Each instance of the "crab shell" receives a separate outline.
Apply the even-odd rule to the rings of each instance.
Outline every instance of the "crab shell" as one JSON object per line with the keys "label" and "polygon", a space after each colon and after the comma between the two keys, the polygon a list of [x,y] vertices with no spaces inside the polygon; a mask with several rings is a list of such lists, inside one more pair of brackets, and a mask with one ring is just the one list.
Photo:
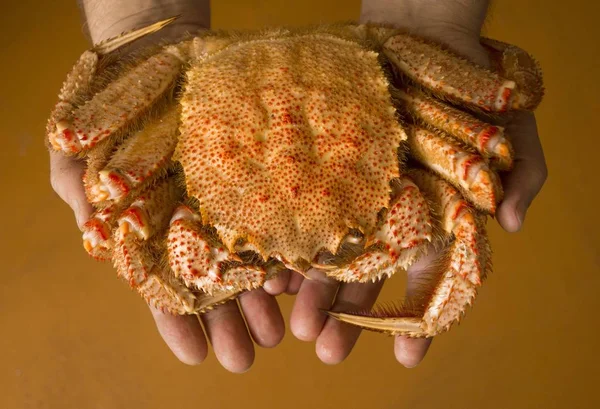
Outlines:
{"label": "crab shell", "polygon": [[478,67],[440,46],[393,29],[360,25],[339,25],[292,31],[282,29],[250,34],[208,32],[152,51],[115,69],[103,63],[113,51],[168,24],[170,19],[111,39],[84,53],[68,76],[48,124],[49,148],[87,159],[85,182],[88,198],[98,210],[84,226],[84,248],[97,259],[112,259],[118,273],[151,304],[175,314],[201,313],[248,290],[255,289],[285,268],[304,274],[308,268],[319,268],[338,280],[352,282],[375,281],[407,267],[424,254],[432,241],[444,248],[427,277],[420,295],[395,309],[370,312],[328,312],[335,318],[373,330],[412,336],[432,336],[443,331],[462,316],[491,267],[491,253],[484,227],[486,214],[493,214],[503,194],[496,170],[510,170],[513,150],[502,128],[483,121],[515,109],[535,109],[543,96],[539,65],[524,50],[483,38],[496,72]]}

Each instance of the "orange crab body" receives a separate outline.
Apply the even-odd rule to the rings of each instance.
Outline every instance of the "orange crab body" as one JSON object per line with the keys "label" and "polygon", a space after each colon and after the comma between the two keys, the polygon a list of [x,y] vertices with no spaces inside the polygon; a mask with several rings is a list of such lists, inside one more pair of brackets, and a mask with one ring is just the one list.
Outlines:
{"label": "orange crab body", "polygon": [[435,45],[388,28],[350,25],[291,31],[281,29],[244,35],[206,33],[160,49],[124,68],[108,82],[102,68],[103,56],[125,43],[162,27],[163,22],[103,43],[84,53],[66,81],[48,125],[50,148],[87,158],[85,181],[88,198],[98,209],[84,228],[84,247],[93,257],[112,260],[120,274],[153,305],[177,314],[200,313],[241,293],[258,287],[285,268],[304,274],[308,268],[319,268],[340,281],[374,281],[406,268],[425,253],[430,243],[441,240],[446,246],[417,307],[383,316],[331,313],[334,317],[370,329],[413,336],[434,336],[460,318],[490,269],[490,249],[484,227],[486,214],[493,214],[503,192],[496,171],[510,169],[513,152],[502,128],[480,120],[485,114],[535,108],[541,99],[541,78],[536,63],[520,49],[485,39],[499,74],[475,66]]}

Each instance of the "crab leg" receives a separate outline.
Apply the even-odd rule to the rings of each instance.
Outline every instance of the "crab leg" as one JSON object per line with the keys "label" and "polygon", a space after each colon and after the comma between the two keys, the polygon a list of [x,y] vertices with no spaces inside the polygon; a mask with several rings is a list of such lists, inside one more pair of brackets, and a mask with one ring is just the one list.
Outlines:
{"label": "crab leg", "polygon": [[119,228],[115,230],[113,260],[119,276],[123,278],[145,298],[150,301],[156,299],[157,307],[182,313],[194,311],[194,295],[181,284],[168,278],[168,274],[163,274],[154,249],[160,239],[160,233],[165,230],[170,214],[181,195],[177,186],[167,179],[162,181],[144,194],[122,213],[117,220]]}
{"label": "crab leg", "polygon": [[515,81],[520,91],[515,97],[513,105],[526,110],[534,110],[541,102],[544,92],[543,80],[541,68],[538,62],[529,54],[521,48],[500,41],[487,38],[481,38],[482,45],[487,48],[491,60],[497,71],[503,76]]}
{"label": "crab leg", "polygon": [[490,169],[488,165],[482,157],[465,149],[442,132],[434,132],[423,128],[415,127],[409,133],[408,141],[411,153],[417,160],[461,189],[464,195],[479,208],[493,215],[502,195],[502,187],[496,173]]}
{"label": "crab leg", "polygon": [[425,195],[433,202],[435,212],[442,215],[442,228],[453,240],[448,248],[433,264],[438,274],[432,274],[428,283],[416,299],[425,301],[421,309],[420,317],[416,316],[414,309],[401,308],[376,311],[365,316],[351,313],[327,312],[333,317],[342,321],[368,329],[396,335],[404,335],[416,337],[431,337],[449,329],[452,323],[459,321],[466,309],[473,301],[478,286],[491,268],[491,252],[483,224],[483,219],[474,212],[456,189],[438,177],[423,170],[414,170],[410,175]]}
{"label": "crab leg", "polygon": [[98,207],[102,208],[110,206],[111,202],[108,200],[98,200],[98,196],[95,190],[100,180],[99,172],[105,167],[110,160],[115,147],[116,140],[113,140],[114,143],[105,143],[87,152],[85,159],[86,163],[85,171],[83,176],[83,180],[86,196],[88,201]]}
{"label": "crab leg", "polygon": [[59,99],[50,116],[47,126],[48,142],[51,148],[58,151],[62,151],[67,154],[71,154],[79,151],[80,145],[78,141],[68,129],[68,123],[71,117],[71,113],[77,104],[81,101],[88,91],[97,68],[98,62],[98,54],[87,49],[80,57],[68,75],[63,85],[59,94]]}
{"label": "crab leg", "polygon": [[106,40],[98,44],[90,50],[84,52],[68,75],[59,94],[59,101],[51,114],[47,127],[48,140],[49,144],[54,150],[61,151],[66,154],[73,154],[82,150],[82,144],[79,137],[73,131],[73,110],[77,108],[89,91],[96,74],[100,57],[120,47],[161,29],[166,25],[172,22],[175,18],[170,18],[120,35]]}
{"label": "crab leg", "polygon": [[98,172],[95,166],[96,174],[90,177],[90,183],[88,183],[88,196],[93,203],[99,203],[107,200],[118,202],[129,194],[134,189],[141,189],[154,179],[161,176],[160,170],[168,167],[177,142],[178,122],[178,109],[170,109],[162,115],[150,122],[144,128],[128,138],[112,155],[109,162]]}
{"label": "crab leg", "polygon": [[494,73],[476,65],[457,55],[441,48],[437,45],[405,34],[400,34],[391,37],[384,43],[384,53],[402,73],[417,83],[424,86],[442,97],[449,97],[463,104],[488,112],[504,112],[511,108],[517,108],[516,103],[520,100],[513,95],[520,93],[514,81],[503,78]]}
{"label": "crab leg", "polygon": [[219,294],[223,292],[238,292],[255,289],[262,286],[267,277],[267,271],[260,265],[250,265],[243,263],[239,256],[229,252],[225,246],[218,242],[215,236],[202,227],[201,217],[188,207],[183,205],[175,211],[171,220],[168,238],[168,248],[169,264],[176,277],[181,277],[188,287],[200,289],[209,294]]}
{"label": "crab leg", "polygon": [[366,252],[357,258],[348,266],[327,272],[327,275],[341,281],[358,282],[376,281],[385,276],[389,277],[399,269],[405,269],[419,256],[423,254],[428,244],[432,239],[432,224],[429,208],[425,199],[420,193],[418,187],[408,178],[404,177],[393,181],[392,185],[394,198],[385,219],[384,223],[376,233],[374,239],[375,245],[368,248]]}
{"label": "crab leg", "polygon": [[94,258],[98,260],[107,260],[111,258],[111,254],[114,243],[111,233],[116,223],[117,217],[122,210],[120,206],[114,204],[103,209],[96,211],[83,226],[83,245],[87,252]]}
{"label": "crab leg", "polygon": [[397,90],[394,94],[403,102],[402,107],[414,118],[425,124],[443,131],[457,138],[475,149],[486,158],[493,161],[500,170],[509,170],[512,166],[512,147],[509,141],[504,137],[504,131],[502,127],[489,124],[478,119],[471,115],[452,107],[413,89],[405,92]]}
{"label": "crab leg", "polygon": [[169,46],[135,66],[96,95],[88,102],[74,112],[73,119],[67,126],[68,131],[74,134],[80,146],[80,150],[91,148],[100,142],[108,138],[117,138],[121,135],[144,114],[164,95],[174,86],[185,58],[183,46]]}
{"label": "crab leg", "polygon": [[[117,245],[115,253],[118,254],[115,263],[119,274],[133,285],[138,284],[141,279],[145,279],[147,272],[153,267],[154,262],[150,254],[141,250],[139,243],[145,242],[164,231],[174,207],[181,197],[181,193],[176,184],[172,183],[172,180],[164,179],[144,193],[123,212],[119,216],[117,220],[118,227],[115,231],[114,240]],[[129,248],[138,250],[134,257],[126,257]]]}

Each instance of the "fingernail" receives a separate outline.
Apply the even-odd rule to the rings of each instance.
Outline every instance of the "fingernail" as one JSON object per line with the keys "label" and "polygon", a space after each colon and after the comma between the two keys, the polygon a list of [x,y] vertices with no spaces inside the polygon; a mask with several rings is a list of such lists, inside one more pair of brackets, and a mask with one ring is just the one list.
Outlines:
{"label": "fingernail", "polygon": [[516,216],[520,227],[523,225],[527,210],[527,206],[524,202],[520,202],[517,206],[516,212]]}
{"label": "fingernail", "polygon": [[267,293],[270,293],[274,291],[273,284],[272,280],[268,280],[264,283],[263,288]]}

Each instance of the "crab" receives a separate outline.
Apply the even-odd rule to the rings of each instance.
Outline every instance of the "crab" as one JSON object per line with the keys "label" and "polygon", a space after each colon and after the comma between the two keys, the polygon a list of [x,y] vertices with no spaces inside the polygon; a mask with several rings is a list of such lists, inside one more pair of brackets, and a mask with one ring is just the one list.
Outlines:
{"label": "crab", "polygon": [[66,79],[47,125],[48,148],[88,161],[84,181],[87,197],[97,210],[83,227],[83,247],[96,259],[112,261],[118,273],[151,304],[173,314],[200,314],[257,287],[287,268],[304,275],[309,268],[320,268],[329,276],[344,282],[372,282],[406,269],[435,246],[440,254],[429,270],[420,295],[396,308],[368,311],[326,312],[339,320],[371,330],[415,337],[432,337],[461,319],[491,268],[491,252],[485,228],[486,215],[493,215],[503,193],[497,171],[511,170],[513,156],[510,140],[497,121],[514,110],[535,110],[544,93],[538,63],[521,48],[482,37],[493,64],[492,71],[479,67],[440,45],[396,29],[381,26],[350,24],[242,33],[208,31],[138,53],[134,59],[114,59],[115,51],[171,23],[172,18],[112,38],[83,53]]}

